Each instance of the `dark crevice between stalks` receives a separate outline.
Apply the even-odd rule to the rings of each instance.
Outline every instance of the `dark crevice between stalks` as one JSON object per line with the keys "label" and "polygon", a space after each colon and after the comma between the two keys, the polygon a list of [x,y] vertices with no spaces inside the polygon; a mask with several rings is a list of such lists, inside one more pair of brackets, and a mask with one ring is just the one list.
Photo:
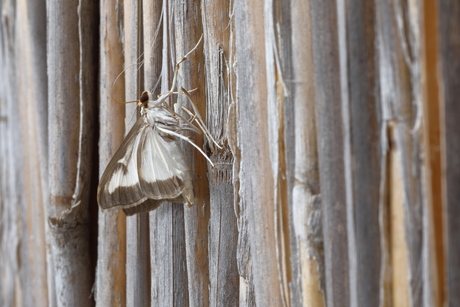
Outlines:
{"label": "dark crevice between stalks", "polygon": [[[93,135],[92,139],[91,166],[91,173],[89,185],[90,186],[88,207],[89,225],[89,247],[91,271],[94,278],[94,282],[96,282],[96,272],[98,244],[98,216],[97,189],[99,181],[99,147],[100,125],[99,121],[100,99],[100,90],[98,85],[100,76],[99,70],[100,64],[99,54],[100,56],[99,31],[94,31],[93,39],[92,43],[94,47],[93,54],[93,60],[94,92],[94,98],[92,102],[92,116],[91,121],[94,122],[92,131]],[[95,20],[94,25],[94,29],[98,30],[100,27],[100,12],[99,5],[94,5],[94,16]],[[93,291],[95,290],[95,286],[93,284]]]}

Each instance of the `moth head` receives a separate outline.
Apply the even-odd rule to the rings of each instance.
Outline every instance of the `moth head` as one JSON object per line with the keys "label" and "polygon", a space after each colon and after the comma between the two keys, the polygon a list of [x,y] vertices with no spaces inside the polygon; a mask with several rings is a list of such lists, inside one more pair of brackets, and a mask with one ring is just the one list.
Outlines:
{"label": "moth head", "polygon": [[138,106],[145,107],[148,105],[150,99],[150,95],[151,95],[149,91],[143,91],[139,99]]}

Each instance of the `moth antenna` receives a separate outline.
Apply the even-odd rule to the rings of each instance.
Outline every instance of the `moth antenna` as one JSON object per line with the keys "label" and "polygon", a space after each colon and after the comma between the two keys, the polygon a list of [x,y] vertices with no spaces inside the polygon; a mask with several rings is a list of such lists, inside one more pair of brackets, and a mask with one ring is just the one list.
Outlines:
{"label": "moth antenna", "polygon": [[150,92],[153,93],[154,93],[158,86],[161,80],[163,72],[161,72],[155,84],[151,89]]}
{"label": "moth antenna", "polygon": [[210,159],[195,143],[185,136],[182,135],[166,129],[159,127],[157,127],[157,129],[167,134],[173,135],[186,141],[192,145],[208,160],[210,164],[214,167],[214,165],[212,161]]}
{"label": "moth antenna", "polygon": [[[116,100],[113,95],[113,90],[116,83],[121,76],[123,74],[127,71],[126,70],[134,66],[138,66],[138,70],[144,64],[145,60],[138,61],[144,56],[144,52],[142,52],[137,59],[137,63],[135,63],[129,66],[119,73],[112,84],[111,95],[112,100],[113,100],[117,103],[123,103],[139,102],[135,100],[134,101],[122,102]],[[157,25],[150,49],[153,49],[154,46],[158,36],[160,28],[160,25],[162,21],[164,12],[164,9],[162,9],[158,24]],[[161,79],[161,75],[155,86],[155,89],[160,79]]]}
{"label": "moth antenna", "polygon": [[115,99],[113,95],[113,90],[115,86],[115,85],[118,80],[126,71],[128,69],[132,67],[138,65],[142,65],[138,63],[135,63],[131,65],[124,69],[123,70],[123,71],[119,73],[115,79],[112,84],[111,92],[111,96],[112,100],[113,100],[117,103],[126,103],[137,102],[135,101],[121,102]]}
{"label": "moth antenna", "polygon": [[[160,16],[159,17],[158,22],[156,26],[154,35],[150,45],[150,50],[152,50],[155,45],[156,42],[158,37],[159,31],[161,27],[161,23],[163,22],[164,8],[162,7]],[[138,60],[144,56],[145,52],[145,51],[139,55]],[[143,59],[139,68],[140,69],[144,63],[145,61],[145,59]],[[155,89],[157,85],[159,80],[161,79],[161,74],[155,86]],[[152,93],[154,90],[153,88]]]}

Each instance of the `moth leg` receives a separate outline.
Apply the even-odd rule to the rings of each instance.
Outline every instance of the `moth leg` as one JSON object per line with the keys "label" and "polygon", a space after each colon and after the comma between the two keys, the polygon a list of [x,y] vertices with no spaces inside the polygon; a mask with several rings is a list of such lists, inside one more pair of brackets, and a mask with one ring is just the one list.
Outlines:
{"label": "moth leg", "polygon": [[[191,90],[188,90],[189,93],[193,92],[199,89],[197,88],[195,88]],[[172,94],[177,95],[180,93],[176,91],[175,91],[173,92],[172,93]]]}
{"label": "moth leg", "polygon": [[199,40],[195,46],[181,59],[177,62],[175,66],[172,84],[168,97],[172,93],[173,93],[176,86],[177,79],[177,75],[180,67],[180,64],[186,60],[189,55],[197,49],[202,40],[203,36],[202,34]]}
{"label": "moth leg", "polygon": [[192,123],[196,120],[197,116],[194,114],[187,108],[183,106],[182,105],[182,109],[188,113],[190,117],[188,120],[189,121]]}
{"label": "moth leg", "polygon": [[200,128],[204,133],[208,139],[209,142],[215,144],[219,149],[223,149],[222,148],[214,139],[207,128],[198,111],[190,95],[185,89],[181,87],[180,90],[186,95],[190,102],[194,112],[193,114],[191,111],[184,107],[181,108],[194,118],[191,121],[192,124],[194,120]]}
{"label": "moth leg", "polygon": [[[166,99],[170,96],[179,93],[174,91],[176,87],[177,79],[178,72],[180,68],[180,64],[186,60],[189,55],[197,49],[203,38],[202,34],[199,40],[195,46],[182,58],[177,62],[174,69],[173,80],[170,88],[169,91],[162,93],[161,94],[157,96],[157,100],[152,101],[154,105],[158,105],[159,103],[163,103],[168,109],[172,111],[173,115],[175,113],[172,108],[172,106],[166,103]],[[192,91],[193,91],[197,89],[193,89]]]}
{"label": "moth leg", "polygon": [[170,135],[175,136],[186,141],[196,148],[209,162],[214,168],[214,164],[213,163],[207,155],[203,152],[201,148],[200,148],[192,141],[187,137],[177,133],[170,130],[159,127],[157,127],[157,129],[165,133]]}
{"label": "moth leg", "polygon": [[169,91],[159,95],[157,100],[153,102],[156,103],[163,102],[166,106],[166,104],[165,100],[170,96],[175,93],[174,90],[176,88],[177,78],[178,72],[180,68],[180,64],[186,60],[189,55],[197,49],[202,40],[203,36],[202,34],[199,40],[195,46],[182,58],[176,63],[174,71],[172,84],[170,89]]}

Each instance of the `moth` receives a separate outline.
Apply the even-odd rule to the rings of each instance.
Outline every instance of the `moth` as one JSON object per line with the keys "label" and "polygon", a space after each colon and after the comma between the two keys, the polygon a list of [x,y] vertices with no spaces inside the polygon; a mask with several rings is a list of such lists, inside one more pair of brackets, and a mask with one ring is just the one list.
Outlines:
{"label": "moth", "polygon": [[[151,93],[147,91],[143,92],[138,102],[140,109],[140,117],[131,129],[119,148],[107,166],[102,176],[98,187],[97,196],[99,206],[103,209],[123,209],[126,215],[131,215],[156,209],[162,202],[167,201],[174,203],[184,203],[188,206],[194,205],[194,197],[191,172],[179,144],[180,139],[185,140],[199,150],[213,166],[211,161],[203,151],[187,137],[181,134],[182,131],[191,131],[205,135],[209,141],[220,147],[211,136],[199,114],[188,92],[181,87],[179,92],[174,92],[180,63],[186,60],[187,57],[198,45],[176,64],[171,89],[154,100]],[[185,94],[191,103],[193,112],[184,107],[180,107],[191,117],[187,119],[179,114],[167,100],[174,94]]]}

